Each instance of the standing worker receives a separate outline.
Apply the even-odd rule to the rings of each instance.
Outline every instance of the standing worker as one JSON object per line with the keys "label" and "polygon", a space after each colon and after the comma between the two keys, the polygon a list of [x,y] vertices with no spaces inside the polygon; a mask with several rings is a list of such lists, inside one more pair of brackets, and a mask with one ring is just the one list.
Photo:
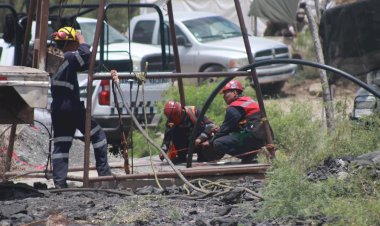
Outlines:
{"label": "standing worker", "polygon": [[238,80],[232,80],[225,85],[225,86],[222,90],[224,100],[228,107],[227,107],[224,121],[219,130],[209,142],[209,145],[213,146],[214,151],[222,155],[227,154],[232,156],[236,156],[242,160],[242,163],[251,163],[253,159],[257,156],[257,153],[243,155],[246,153],[257,150],[266,145],[266,137],[264,127],[261,121],[261,114],[259,104],[250,97],[246,96],[243,96],[243,88],[241,84]]}
{"label": "standing worker", "polygon": [[[196,123],[198,116],[198,111],[195,106],[183,106],[179,103],[175,101],[167,101],[164,107],[164,113],[167,119],[166,125],[166,129],[163,141],[162,148],[165,152],[171,151],[176,153],[174,155],[170,154],[171,161],[175,164],[183,163],[187,161],[187,151],[189,144],[189,138]],[[200,130],[197,135],[195,142],[197,157],[198,155],[197,161],[200,162],[211,161],[214,157],[212,156],[206,156],[209,152],[205,150],[202,150],[202,143],[210,139],[213,133],[217,129],[213,122],[206,117],[204,117],[202,121]],[[163,156],[160,156],[161,160],[163,160]]]}
{"label": "standing worker", "polygon": [[[54,131],[54,148],[52,156],[53,174],[53,180],[56,188],[66,188],[67,184],[66,180],[68,171],[69,149],[71,147],[76,128],[85,134],[85,126],[86,110],[82,101],[80,101],[79,84],[78,86],[77,72],[83,71],[88,69],[91,54],[89,45],[84,42],[84,37],[72,27],[61,27],[58,31],[53,33],[52,37],[58,48],[62,50],[64,54],[64,60],[56,73],[51,76],[51,92],[52,96],[51,111],[52,123]],[[108,149],[106,136],[102,128],[93,120],[91,120],[91,140],[94,151],[96,163],[96,168],[99,176],[111,175],[111,171],[107,159],[107,153]]]}

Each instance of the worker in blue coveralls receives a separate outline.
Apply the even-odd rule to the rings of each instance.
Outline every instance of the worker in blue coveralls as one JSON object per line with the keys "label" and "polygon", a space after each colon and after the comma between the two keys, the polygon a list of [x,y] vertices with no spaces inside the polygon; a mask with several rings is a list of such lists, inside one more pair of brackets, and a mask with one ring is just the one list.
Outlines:
{"label": "worker in blue coveralls", "polygon": [[[64,60],[57,71],[51,78],[51,92],[53,100],[51,104],[51,115],[54,134],[54,148],[52,156],[53,174],[53,180],[56,188],[67,188],[67,183],[66,181],[68,170],[69,150],[71,146],[76,129],[78,129],[85,135],[85,124],[86,110],[83,103],[80,99],[79,86],[77,76],[77,72],[83,71],[88,69],[91,54],[89,45],[84,42],[84,37],[72,27],[63,27],[52,34],[52,38],[55,42],[58,48],[64,52]],[[107,154],[108,147],[105,133],[101,127],[93,120],[91,120],[91,140],[94,151],[96,163],[96,168],[99,176],[111,175],[110,166],[108,165]]]}

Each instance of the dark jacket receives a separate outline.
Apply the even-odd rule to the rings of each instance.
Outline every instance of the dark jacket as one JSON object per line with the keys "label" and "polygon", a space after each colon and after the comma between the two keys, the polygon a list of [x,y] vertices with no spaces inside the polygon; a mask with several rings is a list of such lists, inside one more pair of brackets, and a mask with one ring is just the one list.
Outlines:
{"label": "dark jacket", "polygon": [[261,118],[260,109],[258,103],[251,98],[246,96],[241,96],[236,100],[234,101],[227,107],[224,121],[219,130],[210,141],[211,145],[215,139],[234,133],[245,132],[252,133],[258,138],[264,138],[265,135],[261,125],[260,116]]}
{"label": "dark jacket", "polygon": [[77,76],[77,71],[83,71],[88,69],[89,63],[88,64],[91,53],[90,50],[90,46],[84,43],[80,44],[78,50],[73,52],[69,51],[64,53],[64,61],[61,65],[58,70],[51,78],[51,94],[53,100],[51,106],[52,111],[71,111],[81,106],[80,100],[79,87]]}
{"label": "dark jacket", "polygon": [[[178,131],[178,129],[183,131],[185,135],[188,139],[189,138],[195,125],[198,115],[198,111],[196,107],[192,106],[186,106],[182,108],[185,113],[185,115],[180,123],[180,124],[170,127],[169,123],[167,121],[166,124],[166,128],[164,137],[163,141],[163,145],[165,145],[167,149],[168,148],[174,136],[173,137],[173,132]],[[200,129],[197,135],[202,141],[206,140],[209,137],[211,129],[215,127],[214,123],[211,121],[205,116],[202,121]],[[184,144],[184,146],[188,146],[188,140],[186,138],[187,144]]]}

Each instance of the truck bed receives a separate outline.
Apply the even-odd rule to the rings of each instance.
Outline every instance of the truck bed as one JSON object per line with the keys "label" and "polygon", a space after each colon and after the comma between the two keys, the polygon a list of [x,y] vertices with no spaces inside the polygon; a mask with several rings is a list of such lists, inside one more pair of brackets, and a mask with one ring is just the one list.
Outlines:
{"label": "truck bed", "polygon": [[0,124],[21,123],[33,123],[33,108],[46,108],[47,104],[49,84],[49,78],[47,72],[33,68],[18,66],[0,66]]}

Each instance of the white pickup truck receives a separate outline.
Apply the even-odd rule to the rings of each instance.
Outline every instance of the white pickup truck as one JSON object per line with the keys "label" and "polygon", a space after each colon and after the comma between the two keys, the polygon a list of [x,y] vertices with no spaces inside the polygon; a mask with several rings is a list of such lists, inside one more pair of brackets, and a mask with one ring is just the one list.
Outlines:
{"label": "white pickup truck", "polygon": [[[182,72],[200,72],[223,71],[233,71],[248,64],[248,60],[240,28],[237,25],[223,17],[209,12],[180,12],[174,11],[174,20],[181,67]],[[141,43],[158,45],[161,41],[159,17],[157,13],[151,13],[133,17],[131,21],[130,32],[132,41]],[[267,90],[270,93],[276,93],[280,91],[286,81],[291,77],[295,75],[296,66],[291,64],[278,64],[257,68],[257,72],[258,78],[263,90]],[[249,36],[249,40],[254,58],[256,62],[271,59],[285,59],[290,57],[289,48],[282,43],[263,38]],[[164,29],[166,45],[170,44],[170,34],[168,28],[168,17],[164,17],[165,24]]]}
{"label": "white pickup truck", "polygon": [[[152,73],[156,71],[162,72],[161,56],[162,52],[160,47],[149,45],[131,42],[123,35],[110,25],[105,24],[104,31],[104,53],[102,57],[104,66],[100,69],[104,71],[115,69],[121,72],[136,71],[140,72],[147,61],[148,63],[148,71]],[[138,86],[136,82],[130,83],[122,79],[121,86],[125,101],[131,102],[134,107],[135,115],[140,122],[144,122],[144,117],[143,110],[147,109],[147,117],[148,121],[147,126],[154,126],[158,124],[161,115],[157,111],[155,103],[161,99],[163,93],[169,88],[170,84],[169,79],[147,79],[144,89],[145,91],[145,107],[142,99],[141,86],[138,93]],[[116,148],[120,145],[120,140],[119,121],[117,109],[115,105],[112,88],[110,80],[94,80],[93,85],[92,108],[92,115],[105,131],[107,136],[108,143]],[[77,21],[84,36],[86,41],[91,45],[93,40],[97,19],[78,17]],[[0,66],[13,65],[14,51],[14,47],[0,39]],[[47,105],[36,108],[34,112],[35,119],[46,124],[51,124],[49,111],[51,100],[49,91]],[[83,101],[87,101],[87,74],[79,74],[80,95]],[[130,127],[131,118],[124,107],[121,115],[124,125],[125,130],[127,133]],[[97,62],[101,58],[99,49],[97,52]],[[31,44],[33,44],[34,36],[34,32],[32,32]],[[49,37],[53,30],[49,25]],[[133,68],[131,68],[131,57],[132,59]],[[32,31],[36,28],[32,25]],[[80,136],[82,134],[76,133]]]}

